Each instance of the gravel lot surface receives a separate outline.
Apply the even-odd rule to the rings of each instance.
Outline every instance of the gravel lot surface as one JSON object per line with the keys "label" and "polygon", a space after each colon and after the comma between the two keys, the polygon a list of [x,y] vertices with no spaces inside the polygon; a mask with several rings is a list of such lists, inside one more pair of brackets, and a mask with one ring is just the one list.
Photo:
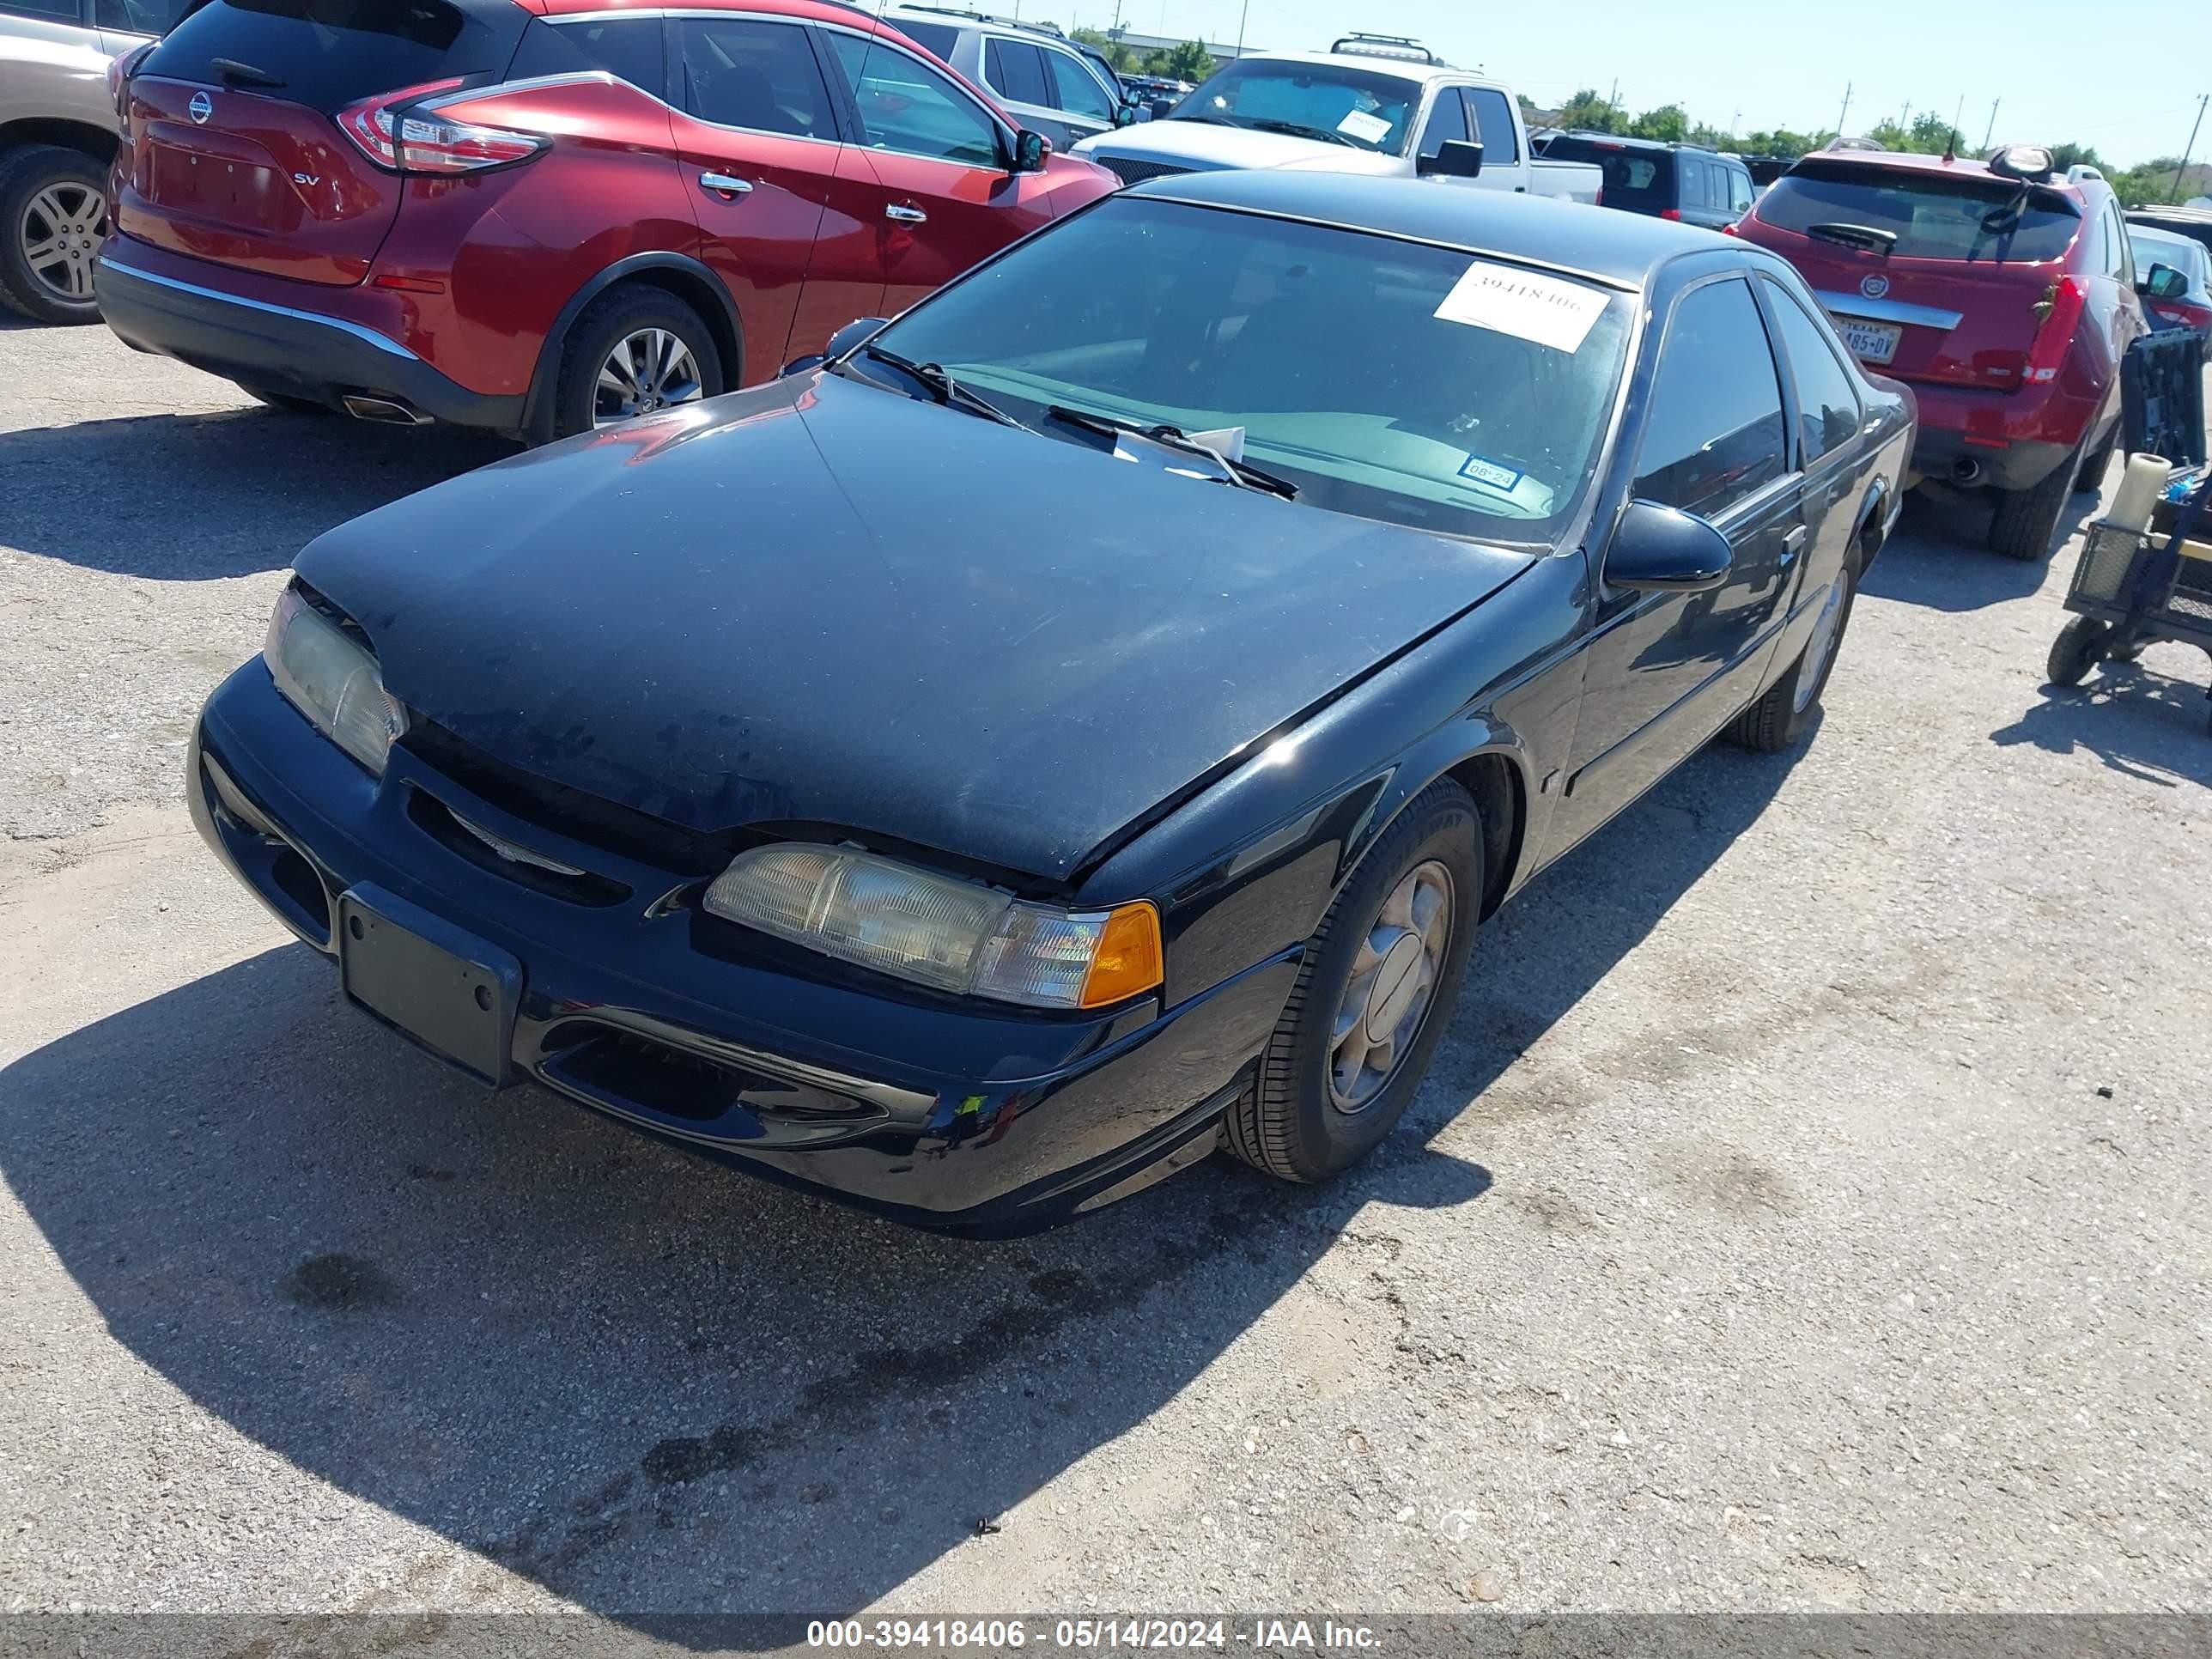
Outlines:
{"label": "gravel lot surface", "polygon": [[216,867],[179,805],[180,749],[199,699],[252,651],[296,546],[350,514],[501,453],[496,444],[261,411],[218,380],[125,350],[103,330],[0,330],[0,1609],[577,1609],[629,1624],[651,1613],[1176,1609],[2206,1609],[2212,1598],[2212,757],[2201,655],[2166,647],[2071,694],[2041,684],[2069,555],[2043,574],[1962,545],[1981,514],[1916,502],[1863,596],[1815,741],[1795,761],[1706,753],[1523,896],[1492,926],[1413,1119],[1377,1162],[1323,1191],[1279,1188],[1218,1158],[1078,1227],[1007,1245],[935,1240],[698,1164],[530,1089],[486,1100],[340,1006],[334,976]]}

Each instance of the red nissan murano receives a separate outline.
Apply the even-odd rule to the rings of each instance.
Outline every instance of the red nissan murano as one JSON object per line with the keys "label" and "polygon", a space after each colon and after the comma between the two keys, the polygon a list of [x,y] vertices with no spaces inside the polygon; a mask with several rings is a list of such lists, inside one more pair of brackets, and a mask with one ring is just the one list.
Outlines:
{"label": "red nissan murano", "polygon": [[1113,190],[1115,177],[1021,131],[981,92],[868,13],[832,0],[685,0],[680,10],[606,0],[212,0],[110,70],[122,137],[112,178],[113,230],[94,270],[102,315],[125,342],[228,377],[263,402],[404,423],[452,422],[544,441],[763,380],[854,318],[894,313],[1013,240]]}

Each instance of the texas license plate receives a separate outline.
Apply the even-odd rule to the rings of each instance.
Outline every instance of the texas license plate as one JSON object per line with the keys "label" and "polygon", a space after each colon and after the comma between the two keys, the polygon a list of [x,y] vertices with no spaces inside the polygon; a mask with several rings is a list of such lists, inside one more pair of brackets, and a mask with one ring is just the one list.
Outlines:
{"label": "texas license plate", "polygon": [[514,1012],[522,979],[518,959],[366,883],[346,890],[339,899],[338,936],[342,985],[347,997],[374,1017],[489,1087],[497,1088],[507,1080]]}
{"label": "texas license plate", "polygon": [[1848,349],[1863,362],[1885,366],[1893,361],[1903,333],[1899,325],[1879,324],[1838,315],[1833,320],[1838,331]]}

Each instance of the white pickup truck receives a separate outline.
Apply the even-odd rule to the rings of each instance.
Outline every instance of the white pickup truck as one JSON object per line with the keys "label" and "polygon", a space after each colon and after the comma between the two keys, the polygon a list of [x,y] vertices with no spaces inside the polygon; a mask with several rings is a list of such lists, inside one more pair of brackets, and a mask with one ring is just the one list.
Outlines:
{"label": "white pickup truck", "polygon": [[1263,52],[1231,59],[1172,110],[1147,123],[1103,133],[1077,143],[1074,152],[1112,169],[1126,184],[1196,170],[1283,169],[1434,179],[1441,182],[1591,203],[1601,201],[1603,173],[1591,163],[1548,161],[1532,155],[1516,97],[1509,89],[1479,75],[1454,69],[1418,43],[1402,38],[1355,34],[1338,40],[1326,53]]}

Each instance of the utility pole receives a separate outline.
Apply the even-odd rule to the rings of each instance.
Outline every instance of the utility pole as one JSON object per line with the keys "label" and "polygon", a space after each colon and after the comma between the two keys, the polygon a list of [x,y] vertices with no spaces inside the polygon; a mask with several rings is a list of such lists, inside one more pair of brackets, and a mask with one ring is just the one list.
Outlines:
{"label": "utility pole", "polygon": [[2000,98],[1993,100],[1983,149],[1985,153],[1990,149],[1993,136],[1995,121],[2002,101]]}
{"label": "utility pole", "polygon": [[2212,94],[2200,94],[2198,108],[2188,142],[2185,149],[2180,164],[2177,167],[2171,194],[2177,204],[2180,199],[2183,179],[2193,154],[2194,147],[2203,118],[2208,100],[2212,99]]}
{"label": "utility pole", "polygon": [[1899,124],[1901,130],[1910,132],[1911,128],[1911,118],[1912,106],[1908,100],[1904,106]]}
{"label": "utility pole", "polygon": [[1240,12],[1240,18],[1237,45],[1237,57],[1241,59],[1244,46],[1246,21],[1249,17],[1249,0],[1245,0]]}
{"label": "utility pole", "polygon": [[1852,83],[1848,82],[1837,126],[1837,135],[1840,137],[1844,133],[1853,89]]}

